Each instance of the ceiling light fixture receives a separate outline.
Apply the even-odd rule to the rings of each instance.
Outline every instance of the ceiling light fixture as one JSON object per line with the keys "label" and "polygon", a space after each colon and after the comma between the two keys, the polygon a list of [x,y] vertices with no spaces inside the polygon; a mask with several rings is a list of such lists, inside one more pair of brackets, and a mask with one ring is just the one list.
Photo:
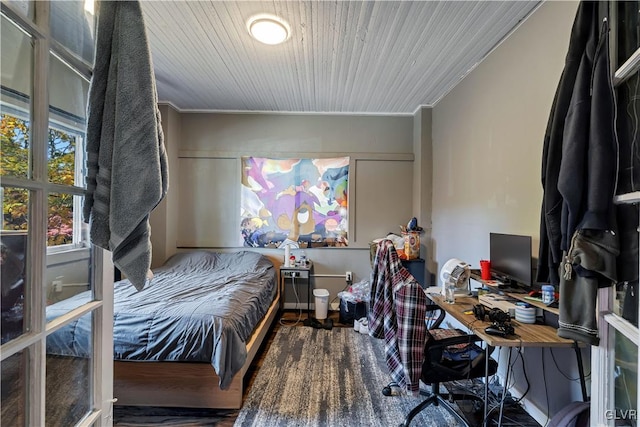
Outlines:
{"label": "ceiling light fixture", "polygon": [[274,45],[282,43],[288,39],[291,33],[289,24],[281,18],[277,16],[268,14],[261,14],[251,17],[247,22],[247,28],[251,36],[257,40],[265,44]]}

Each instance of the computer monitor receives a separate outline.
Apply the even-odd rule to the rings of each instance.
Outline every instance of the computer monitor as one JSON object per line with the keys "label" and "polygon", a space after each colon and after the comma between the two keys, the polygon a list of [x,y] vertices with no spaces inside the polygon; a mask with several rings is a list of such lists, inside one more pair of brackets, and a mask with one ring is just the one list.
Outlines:
{"label": "computer monitor", "polygon": [[507,285],[519,287],[532,287],[532,238],[529,236],[495,233],[490,233],[490,259],[492,276],[501,281]]}

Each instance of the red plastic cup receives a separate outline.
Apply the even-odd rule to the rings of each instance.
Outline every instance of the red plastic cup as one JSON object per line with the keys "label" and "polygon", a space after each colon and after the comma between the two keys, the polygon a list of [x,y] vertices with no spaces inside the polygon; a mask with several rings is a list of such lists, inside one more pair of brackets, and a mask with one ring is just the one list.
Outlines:
{"label": "red plastic cup", "polygon": [[482,281],[483,280],[491,280],[491,265],[489,260],[480,260],[481,274]]}

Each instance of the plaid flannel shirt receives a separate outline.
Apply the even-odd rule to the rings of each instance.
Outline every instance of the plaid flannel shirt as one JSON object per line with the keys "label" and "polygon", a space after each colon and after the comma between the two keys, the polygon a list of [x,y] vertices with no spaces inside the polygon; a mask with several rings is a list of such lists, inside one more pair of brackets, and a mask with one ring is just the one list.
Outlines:
{"label": "plaid flannel shirt", "polygon": [[371,309],[368,316],[370,333],[374,338],[385,339],[385,348],[386,362],[393,381],[413,394],[419,393],[419,382],[421,374],[427,330],[425,320],[427,298],[420,285],[402,265],[391,241],[385,239],[378,243],[371,279]]}

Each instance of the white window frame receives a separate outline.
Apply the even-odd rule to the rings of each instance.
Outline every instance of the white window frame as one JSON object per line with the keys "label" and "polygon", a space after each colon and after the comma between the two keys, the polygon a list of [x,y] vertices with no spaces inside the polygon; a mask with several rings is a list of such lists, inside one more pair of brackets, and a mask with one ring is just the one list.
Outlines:
{"label": "white window frame", "polygon": [[[69,124],[65,123],[60,119],[56,119],[56,113],[50,113],[48,129],[55,129],[69,134],[75,137],[75,145],[74,162],[75,166],[74,175],[74,184],[77,188],[79,192],[83,192],[85,169],[85,134],[84,130]],[[73,204],[73,232],[72,243],[53,246],[47,245],[47,253],[52,254],[87,249],[89,246],[88,236],[84,236],[84,241],[82,231],[83,225],[81,197],[74,195]],[[28,112],[14,104],[9,103],[4,101],[0,101],[4,113],[10,114],[19,119],[27,121],[31,125]]]}
{"label": "white window frame", "polygon": [[[70,126],[50,117],[48,129],[54,128],[75,136],[75,158],[74,185],[79,188],[84,185],[85,165],[85,135],[84,131]],[[53,246],[47,245],[47,254],[54,254],[64,252],[86,249],[89,245],[88,234],[84,241],[82,232],[83,224],[82,212],[83,208],[81,199],[78,195],[74,195],[73,202],[73,232],[72,243]]]}

